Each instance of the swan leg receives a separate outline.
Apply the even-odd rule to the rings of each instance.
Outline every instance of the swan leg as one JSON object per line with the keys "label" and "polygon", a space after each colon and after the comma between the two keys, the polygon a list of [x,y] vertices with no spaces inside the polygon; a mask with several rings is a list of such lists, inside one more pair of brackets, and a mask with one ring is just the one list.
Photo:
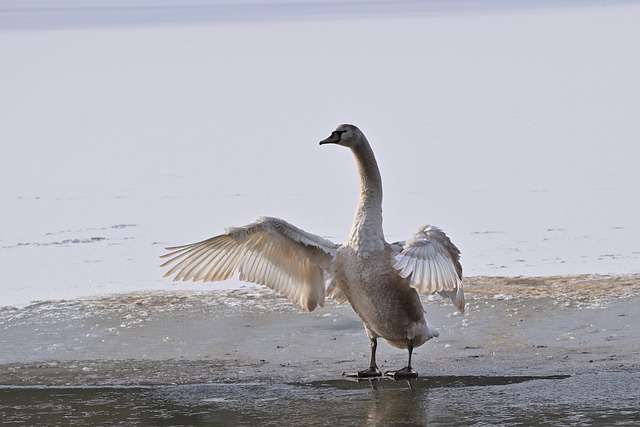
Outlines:
{"label": "swan leg", "polygon": [[384,374],[393,378],[393,379],[397,379],[418,378],[418,373],[412,368],[411,363],[413,348],[414,344],[413,340],[408,340],[407,347],[409,352],[408,365],[404,368],[394,371],[388,371]]}
{"label": "swan leg", "polygon": [[361,370],[355,373],[346,374],[347,377],[365,378],[379,377],[383,375],[378,368],[376,362],[377,337],[370,337],[370,350],[371,348],[370,357],[370,365],[368,369]]}

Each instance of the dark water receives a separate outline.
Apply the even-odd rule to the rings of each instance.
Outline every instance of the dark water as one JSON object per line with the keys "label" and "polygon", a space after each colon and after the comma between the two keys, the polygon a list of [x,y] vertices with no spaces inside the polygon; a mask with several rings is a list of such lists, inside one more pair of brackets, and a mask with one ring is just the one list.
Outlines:
{"label": "dark water", "polygon": [[103,424],[152,425],[420,425],[428,424],[445,425],[527,424],[568,425],[637,425],[640,421],[638,382],[640,375],[624,373],[609,373],[575,376],[458,376],[427,377],[416,380],[397,382],[386,380],[353,382],[339,379],[306,383],[282,383],[256,382],[137,387],[28,387],[4,388],[0,390],[0,415],[4,423],[26,424],[71,425]]}

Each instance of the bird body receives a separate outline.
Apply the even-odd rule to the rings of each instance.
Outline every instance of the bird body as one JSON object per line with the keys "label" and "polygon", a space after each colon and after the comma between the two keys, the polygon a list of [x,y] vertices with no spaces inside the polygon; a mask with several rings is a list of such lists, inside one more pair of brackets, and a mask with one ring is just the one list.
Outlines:
{"label": "bird body", "polygon": [[336,258],[336,286],[340,288],[355,311],[363,321],[369,338],[381,337],[397,347],[406,348],[409,340],[414,340],[414,347],[422,344],[434,335],[430,334],[425,322],[423,308],[417,292],[409,286],[406,279],[401,278],[393,268],[393,255],[390,245],[385,245],[381,251],[371,252],[364,256],[359,254],[352,246],[345,246],[339,249]]}
{"label": "bird body", "polygon": [[164,276],[174,276],[174,280],[214,281],[227,279],[237,273],[240,279],[265,285],[280,293],[305,310],[311,311],[323,304],[326,294],[338,302],[349,302],[362,321],[371,343],[370,367],[355,375],[368,377],[381,375],[374,360],[379,336],[395,346],[409,349],[408,367],[390,373],[396,376],[417,376],[411,367],[412,349],[439,334],[426,323],[419,293],[427,294],[438,293],[450,297],[460,311],[464,311],[464,295],[462,281],[462,268],[459,261],[460,252],[438,227],[422,226],[414,237],[406,241],[390,243],[385,241],[382,224],[382,185],[380,173],[371,146],[362,132],[354,125],[340,125],[322,144],[336,144],[350,148],[354,155],[360,178],[360,196],[351,231],[342,246],[304,231],[278,218],[265,217],[243,227],[229,229],[226,233],[197,243],[167,249],[172,251],[162,256],[170,259],[162,265],[171,267]]}

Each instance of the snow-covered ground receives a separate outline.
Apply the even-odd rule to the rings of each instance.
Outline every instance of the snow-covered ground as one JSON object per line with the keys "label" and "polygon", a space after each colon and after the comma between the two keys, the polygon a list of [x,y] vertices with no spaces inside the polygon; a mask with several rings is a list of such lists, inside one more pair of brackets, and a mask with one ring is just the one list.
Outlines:
{"label": "snow-covered ground", "polygon": [[[640,135],[640,58],[638,51],[640,6],[622,2],[601,7],[501,8],[498,1],[490,8],[465,14],[464,7],[433,11],[341,15],[339,10],[311,19],[296,19],[295,13],[262,20],[223,19],[201,20],[197,26],[179,18],[169,26],[148,22],[124,25],[11,25],[6,6],[0,13],[0,187],[2,226],[0,230],[0,305],[24,304],[34,300],[157,289],[213,289],[236,286],[240,283],[174,285],[161,278],[158,258],[163,246],[200,240],[263,215],[279,216],[307,230],[341,241],[348,232],[357,195],[357,181],[352,159],[346,150],[316,145],[340,122],[354,122],[367,134],[378,156],[385,187],[385,227],[389,240],[408,238],[422,224],[440,225],[462,249],[466,275],[536,275],[587,273],[631,273],[640,271],[639,139]],[[296,2],[294,10],[305,10],[303,2]]]}

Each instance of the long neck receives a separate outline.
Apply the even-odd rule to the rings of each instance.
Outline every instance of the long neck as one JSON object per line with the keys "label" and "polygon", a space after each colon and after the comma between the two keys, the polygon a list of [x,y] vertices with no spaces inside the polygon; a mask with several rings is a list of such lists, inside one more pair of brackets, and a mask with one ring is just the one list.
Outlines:
{"label": "long neck", "polygon": [[382,226],[382,201],[383,195],[381,178],[377,163],[373,152],[369,144],[365,139],[363,143],[352,149],[355,157],[360,179],[360,198],[349,237],[349,241],[353,244],[360,247],[364,246],[371,250],[384,249],[384,238]]}

